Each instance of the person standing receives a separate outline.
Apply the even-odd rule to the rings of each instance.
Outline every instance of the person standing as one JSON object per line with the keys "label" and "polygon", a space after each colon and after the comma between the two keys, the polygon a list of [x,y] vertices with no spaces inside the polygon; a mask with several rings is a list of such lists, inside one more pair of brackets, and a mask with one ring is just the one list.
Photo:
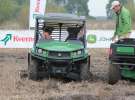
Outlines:
{"label": "person standing", "polygon": [[119,41],[119,39],[129,38],[129,37],[131,33],[131,26],[132,28],[131,21],[131,16],[129,10],[127,9],[123,6],[122,5],[119,1],[113,1],[112,4],[111,8],[116,14],[116,27],[115,32],[112,38],[112,41],[115,41],[117,36]]}

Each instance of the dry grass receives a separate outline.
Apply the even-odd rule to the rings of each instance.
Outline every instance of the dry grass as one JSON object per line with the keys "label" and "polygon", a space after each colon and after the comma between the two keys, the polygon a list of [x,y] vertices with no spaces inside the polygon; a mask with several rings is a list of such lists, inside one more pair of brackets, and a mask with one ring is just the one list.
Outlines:
{"label": "dry grass", "polygon": [[121,81],[115,85],[109,85],[107,82],[108,62],[107,53],[107,49],[90,49],[90,50],[92,57],[92,65],[91,70],[93,74],[93,79],[92,81],[72,82],[63,82],[63,80],[54,78],[41,80],[42,81],[36,81],[28,80],[26,76],[25,78],[20,77],[20,72],[23,71],[25,72],[27,69],[27,55],[28,49],[0,49],[0,72],[1,70],[0,77],[0,100],[134,100],[135,96],[135,84],[131,82],[125,81]]}
{"label": "dry grass", "polygon": [[[97,29],[107,30],[110,29],[115,29],[115,20],[91,20],[87,21],[87,28],[90,29],[94,30]],[[135,30],[135,23],[132,24],[132,29]]]}
{"label": "dry grass", "polygon": [[[111,20],[88,20],[87,23],[87,29],[93,29],[91,30],[99,29],[106,30],[111,29],[115,29],[115,21]],[[4,30],[9,29],[14,29],[12,30],[18,29],[16,30],[20,29],[24,29],[22,28],[21,27],[18,23],[17,24],[14,20],[14,22],[7,22],[3,23],[0,27],[0,29],[6,29]],[[135,31],[135,23],[133,23],[133,28]]]}

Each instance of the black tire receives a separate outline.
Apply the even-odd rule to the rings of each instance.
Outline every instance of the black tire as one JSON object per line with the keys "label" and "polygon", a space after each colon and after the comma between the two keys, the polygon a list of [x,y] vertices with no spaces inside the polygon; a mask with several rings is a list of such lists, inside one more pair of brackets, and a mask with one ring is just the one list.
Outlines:
{"label": "black tire", "polygon": [[40,65],[37,59],[36,59],[30,55],[28,57],[28,78],[32,80],[38,80],[39,76],[38,78],[38,66]]}
{"label": "black tire", "polygon": [[88,63],[84,63],[80,65],[80,80],[89,80],[90,78],[91,73],[90,72],[90,67]]}
{"label": "black tire", "polygon": [[121,78],[120,70],[120,66],[119,65],[109,64],[109,71],[108,75],[109,75],[108,79],[108,83],[112,85],[113,85],[118,82]]}

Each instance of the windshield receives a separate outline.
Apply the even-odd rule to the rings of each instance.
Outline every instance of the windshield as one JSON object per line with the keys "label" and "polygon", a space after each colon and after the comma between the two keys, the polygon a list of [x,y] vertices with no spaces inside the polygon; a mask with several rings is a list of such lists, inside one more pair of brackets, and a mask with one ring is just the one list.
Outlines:
{"label": "windshield", "polygon": [[80,42],[83,37],[84,35],[84,24],[68,23],[54,23],[50,22],[50,23],[48,22],[46,23],[42,21],[39,21],[38,29],[39,35],[39,39],[47,39],[47,40],[49,39],[61,41],[77,40],[80,40]]}

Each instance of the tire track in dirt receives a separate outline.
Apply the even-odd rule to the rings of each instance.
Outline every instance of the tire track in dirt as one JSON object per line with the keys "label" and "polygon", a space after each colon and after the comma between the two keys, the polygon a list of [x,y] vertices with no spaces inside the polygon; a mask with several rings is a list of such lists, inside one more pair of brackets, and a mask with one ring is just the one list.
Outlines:
{"label": "tire track in dirt", "polygon": [[54,78],[39,80],[41,81],[36,81],[28,80],[27,75],[27,54],[28,50],[26,49],[4,49],[0,50],[0,100],[134,100],[135,96],[135,84],[131,82],[125,81],[121,81],[115,85],[108,85],[107,82],[108,60],[107,62],[107,50],[103,49],[91,49],[90,52],[92,56],[92,63],[91,70],[93,74],[93,80],[89,81],[75,82],[64,82],[63,80]]}

